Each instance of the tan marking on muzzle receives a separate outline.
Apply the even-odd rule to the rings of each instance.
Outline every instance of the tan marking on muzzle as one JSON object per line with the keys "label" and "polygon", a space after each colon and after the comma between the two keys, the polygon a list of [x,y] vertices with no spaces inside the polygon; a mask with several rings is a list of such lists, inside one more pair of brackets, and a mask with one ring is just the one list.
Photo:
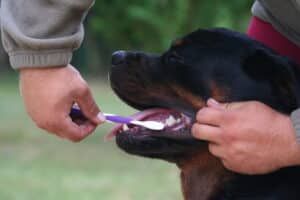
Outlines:
{"label": "tan marking on muzzle", "polygon": [[200,97],[192,93],[181,86],[175,84],[171,84],[170,86],[173,91],[174,91],[177,96],[177,98],[179,98],[187,104],[192,106],[192,107],[196,109],[200,109],[204,107],[205,105],[205,101]]}

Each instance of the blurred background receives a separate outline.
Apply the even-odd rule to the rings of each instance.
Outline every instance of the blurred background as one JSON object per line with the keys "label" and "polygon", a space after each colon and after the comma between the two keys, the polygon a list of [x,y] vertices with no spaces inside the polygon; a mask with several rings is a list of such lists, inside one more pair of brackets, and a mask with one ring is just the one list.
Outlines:
{"label": "blurred background", "polygon": [[[104,142],[103,137],[108,133],[112,126],[106,125],[99,127],[95,133],[80,144],[75,144],[59,139],[36,128],[26,114],[23,105],[18,89],[18,74],[9,67],[8,59],[4,51],[0,48],[0,200],[87,200],[94,199],[117,200],[154,200],[158,199],[171,200],[182,199],[178,171],[175,166],[158,160],[154,161],[127,155],[118,149],[113,140]],[[85,22],[86,34],[85,41],[79,50],[75,52],[72,64],[78,68],[91,87],[97,102],[103,111],[128,115],[136,112],[124,104],[116,97],[110,89],[107,80],[107,71],[110,66],[110,55],[115,50],[141,50],[159,53],[166,49],[173,40],[199,28],[218,27],[224,27],[243,32],[246,31],[251,14],[250,10],[253,0],[230,0],[224,1],[216,0],[96,0],[96,3],[90,12]]]}

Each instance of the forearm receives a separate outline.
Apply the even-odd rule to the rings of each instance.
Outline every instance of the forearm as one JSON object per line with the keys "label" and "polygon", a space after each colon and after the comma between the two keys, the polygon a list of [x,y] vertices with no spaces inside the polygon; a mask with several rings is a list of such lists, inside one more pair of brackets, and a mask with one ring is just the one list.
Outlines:
{"label": "forearm", "polygon": [[84,36],[83,21],[89,9],[95,1],[93,0],[10,0],[2,0],[1,5],[1,24],[3,45],[9,56],[12,67],[16,69],[23,67],[56,66],[62,66],[67,65],[70,61],[72,56],[72,52],[80,46]]}

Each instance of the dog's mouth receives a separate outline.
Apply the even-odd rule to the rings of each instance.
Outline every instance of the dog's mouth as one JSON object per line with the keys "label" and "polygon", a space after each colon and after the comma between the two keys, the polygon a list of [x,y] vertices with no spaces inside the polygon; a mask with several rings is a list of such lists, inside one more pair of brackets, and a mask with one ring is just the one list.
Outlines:
{"label": "dog's mouth", "polygon": [[170,86],[171,82],[170,83],[160,75],[164,73],[160,67],[161,56],[154,57],[132,52],[121,52],[114,56],[112,62],[113,66],[110,72],[110,79],[111,87],[120,98],[126,103],[134,108],[143,111],[131,116],[132,119],[142,121],[154,121],[163,123],[165,125],[164,129],[159,131],[147,129],[139,126],[118,124],[107,136],[107,138],[116,137],[116,143],[120,148],[130,154],[154,158],[158,158],[173,162],[177,162],[179,159],[183,159],[185,155],[198,150],[200,146],[203,146],[203,142],[196,139],[192,136],[191,131],[192,124],[195,122],[195,114],[196,110],[189,100],[190,96],[184,97],[184,91],[181,95]]}
{"label": "dog's mouth", "polygon": [[140,126],[123,124],[119,124],[113,128],[113,129],[105,138],[110,139],[121,134],[132,135],[136,137],[143,137],[148,136],[157,137],[174,138],[178,137],[179,138],[185,137],[187,130],[190,129],[192,123],[192,119],[185,114],[174,110],[165,109],[161,108],[152,108],[154,109],[149,109],[142,111],[130,116],[133,120],[146,121],[154,121],[159,122],[164,124],[164,129],[160,131],[151,130]]}

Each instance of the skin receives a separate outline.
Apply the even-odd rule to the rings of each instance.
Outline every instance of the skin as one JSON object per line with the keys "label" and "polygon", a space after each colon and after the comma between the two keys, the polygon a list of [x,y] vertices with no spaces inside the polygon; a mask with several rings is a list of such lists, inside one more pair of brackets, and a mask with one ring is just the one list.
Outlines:
{"label": "skin", "polygon": [[[31,118],[39,128],[43,129],[62,138],[68,139],[74,142],[78,142],[82,140],[92,133],[96,128],[100,124],[104,121],[104,118],[95,102],[90,90],[87,84],[76,69],[72,65],[62,67],[36,68],[24,68],[20,70],[20,85],[21,95],[23,98],[26,110]],[[88,120],[84,121],[79,121],[73,122],[69,115],[70,109],[76,102]]]}
{"label": "skin", "polygon": [[193,124],[192,132],[193,136],[199,139],[208,141],[210,153],[219,158],[227,169],[244,174],[262,174],[269,173],[284,167],[300,165],[300,146],[297,142],[294,129],[290,117],[282,114],[259,102],[252,101],[250,102],[222,104],[213,99],[209,99],[206,107],[200,110],[197,114],[197,123]]}

